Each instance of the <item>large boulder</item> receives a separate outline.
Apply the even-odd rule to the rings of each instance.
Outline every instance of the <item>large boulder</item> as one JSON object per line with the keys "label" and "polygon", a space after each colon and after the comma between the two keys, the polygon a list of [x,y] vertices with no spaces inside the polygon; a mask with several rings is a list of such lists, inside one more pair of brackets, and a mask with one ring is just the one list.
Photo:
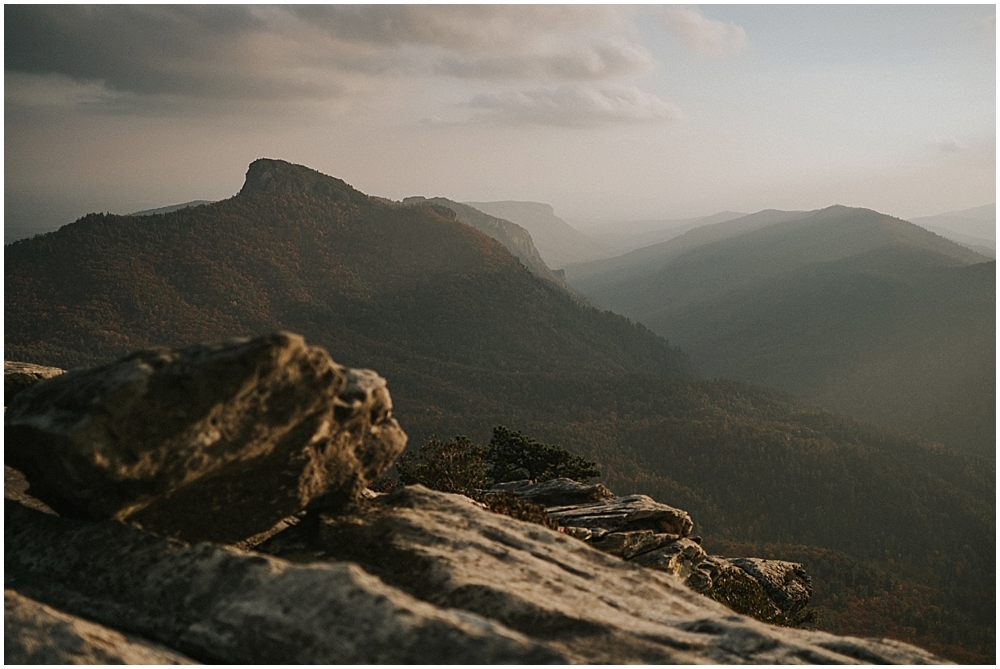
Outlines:
{"label": "large boulder", "polygon": [[298,334],[278,333],[264,337],[177,349],[159,348],[139,351],[107,366],[59,375],[26,388],[12,400],[5,415],[5,462],[26,475],[32,495],[64,515],[80,518],[129,520],[161,534],[191,540],[237,541],[263,531],[307,506],[338,508],[357,500],[365,486],[391,465],[407,440],[391,413],[392,404],[384,380],[372,371],[347,369],[334,363],[323,349],[308,346]]}

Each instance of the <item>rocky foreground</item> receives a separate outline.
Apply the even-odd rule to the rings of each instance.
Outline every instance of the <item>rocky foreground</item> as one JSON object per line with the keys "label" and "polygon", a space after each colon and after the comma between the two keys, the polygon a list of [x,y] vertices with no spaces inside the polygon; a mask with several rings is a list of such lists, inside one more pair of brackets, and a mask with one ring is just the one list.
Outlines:
{"label": "rocky foreground", "polygon": [[493,490],[544,506],[560,531],[494,513],[467,497],[411,486],[378,496],[367,489],[405,447],[405,436],[394,419],[386,382],[371,371],[345,369],[295,335],[280,333],[269,337],[175,350],[140,351],[108,366],[76,373],[5,362],[5,662],[10,663],[687,663],[937,663],[941,660],[917,648],[889,640],[859,639],[772,625],[739,614],[707,596],[735,589],[753,599],[755,616],[793,614],[808,603],[811,582],[799,564],[705,555],[688,514],[640,495],[619,498],[603,487],[564,480],[506,483]]}

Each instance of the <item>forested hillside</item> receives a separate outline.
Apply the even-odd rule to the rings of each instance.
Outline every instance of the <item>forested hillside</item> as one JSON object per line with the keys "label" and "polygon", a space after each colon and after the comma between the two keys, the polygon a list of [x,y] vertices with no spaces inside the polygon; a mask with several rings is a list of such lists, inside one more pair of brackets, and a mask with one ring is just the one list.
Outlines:
{"label": "forested hillside", "polygon": [[981,454],[995,453],[995,262],[915,225],[868,210],[833,207],[777,223],[765,212],[772,222],[762,226],[747,224],[754,216],[713,227],[733,234],[713,239],[680,239],[613,259],[571,268],[566,274],[572,285],[598,303],[635,318],[680,345],[708,373],[776,387],[834,410]]}
{"label": "forested hillside", "polygon": [[[995,547],[994,468],[986,461],[805,406],[793,398],[739,383],[704,379],[677,348],[624,317],[579,306],[566,292],[534,276],[498,242],[456,220],[452,211],[429,204],[404,205],[366,196],[338,180],[279,160],[253,162],[238,196],[216,203],[145,217],[91,215],[57,232],[5,246],[5,357],[65,367],[92,365],[154,343],[173,345],[284,328],[299,332],[344,364],[374,368],[388,380],[399,421],[417,447],[426,437],[465,434],[482,442],[499,423],[593,459],[602,465],[604,483],[620,494],[643,492],[691,511],[707,541],[805,546],[820,556],[841,555],[906,587],[879,590],[878,608],[866,600],[857,605],[881,626],[879,634],[930,645],[957,658],[953,645],[963,645],[968,657],[986,661],[994,654]],[[913,625],[933,618],[931,610],[955,623],[946,636]],[[834,603],[828,607],[834,624],[851,625]],[[848,598],[848,586],[834,584],[833,597]]]}

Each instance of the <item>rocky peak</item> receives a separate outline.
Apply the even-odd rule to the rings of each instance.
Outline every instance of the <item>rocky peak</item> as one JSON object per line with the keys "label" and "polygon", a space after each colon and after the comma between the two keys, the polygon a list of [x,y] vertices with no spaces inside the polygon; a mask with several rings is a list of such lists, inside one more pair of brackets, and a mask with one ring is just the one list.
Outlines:
{"label": "rocky peak", "polygon": [[332,198],[337,200],[360,201],[368,202],[369,198],[341,180],[303,166],[276,159],[261,158],[252,162],[247,171],[244,184],[237,197],[243,197],[258,193],[279,194],[308,194]]}

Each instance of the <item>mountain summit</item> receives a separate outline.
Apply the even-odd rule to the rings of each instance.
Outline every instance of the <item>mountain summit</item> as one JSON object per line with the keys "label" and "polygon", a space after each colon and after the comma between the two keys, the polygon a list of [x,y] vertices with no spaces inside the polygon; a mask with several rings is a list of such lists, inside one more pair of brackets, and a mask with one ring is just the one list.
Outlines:
{"label": "mountain summit", "polygon": [[257,193],[265,193],[275,195],[286,195],[307,194],[360,203],[369,201],[368,197],[353,188],[341,180],[303,166],[276,159],[261,158],[252,162],[247,171],[244,184],[237,196],[245,196]]}

